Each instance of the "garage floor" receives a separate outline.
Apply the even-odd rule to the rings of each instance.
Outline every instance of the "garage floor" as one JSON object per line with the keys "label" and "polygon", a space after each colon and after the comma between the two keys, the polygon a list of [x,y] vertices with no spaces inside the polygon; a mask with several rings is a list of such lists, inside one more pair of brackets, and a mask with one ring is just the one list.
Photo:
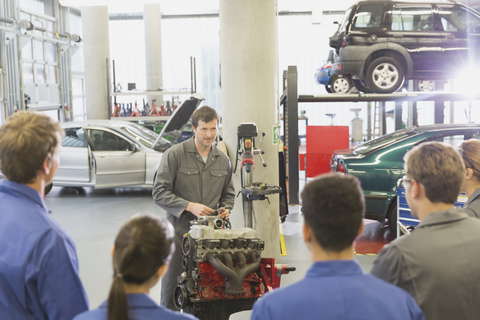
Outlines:
{"label": "garage floor", "polygon": [[[90,307],[95,308],[106,299],[111,282],[112,272],[110,251],[116,234],[121,226],[133,213],[142,212],[155,212],[164,217],[166,213],[155,205],[151,197],[151,190],[133,189],[117,189],[95,190],[90,188],[78,189],[54,187],[46,199],[46,203],[52,214],[70,234],[76,243],[80,267],[80,275],[90,301]],[[309,253],[303,242],[301,233],[303,220],[300,214],[300,206],[290,206],[290,214],[282,227],[286,245],[287,255],[282,257],[280,263],[289,264],[298,270],[282,277],[282,286],[299,280],[304,276],[311,263]],[[367,224],[364,234],[358,238],[355,246],[356,254],[355,259],[360,262],[366,272],[370,271],[375,256],[384,244],[390,240],[389,233],[376,222],[366,220]],[[232,320],[250,319],[250,310],[230,316]],[[151,292],[151,296],[155,301],[159,301],[160,293],[160,286],[156,285]]]}

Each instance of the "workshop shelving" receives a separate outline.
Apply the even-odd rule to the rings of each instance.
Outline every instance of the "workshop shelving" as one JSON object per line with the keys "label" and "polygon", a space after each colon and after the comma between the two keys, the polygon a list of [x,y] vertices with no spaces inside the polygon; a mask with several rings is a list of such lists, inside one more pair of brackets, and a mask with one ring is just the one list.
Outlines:
{"label": "workshop shelving", "polygon": [[[185,88],[185,90],[159,90],[142,90],[144,91],[131,90],[123,92],[121,91],[116,91],[115,70],[115,63],[113,60],[113,87],[114,91],[110,93],[108,98],[109,112],[109,118],[117,120],[130,121],[138,121],[142,120],[155,121],[166,121],[171,116],[151,116],[129,117],[131,116],[123,117],[113,117],[112,114],[115,110],[116,101],[116,97],[135,96],[146,96],[144,97],[163,96],[167,95],[169,96],[192,95],[196,93],[196,60],[194,57],[190,57],[190,68],[191,74],[190,85],[190,89]],[[108,60],[107,63],[107,80],[109,83],[108,66]],[[161,107],[161,103],[157,106],[157,110]],[[172,114],[174,107],[172,102]],[[112,104],[112,96],[114,100]],[[150,101],[146,102],[150,104]]]}

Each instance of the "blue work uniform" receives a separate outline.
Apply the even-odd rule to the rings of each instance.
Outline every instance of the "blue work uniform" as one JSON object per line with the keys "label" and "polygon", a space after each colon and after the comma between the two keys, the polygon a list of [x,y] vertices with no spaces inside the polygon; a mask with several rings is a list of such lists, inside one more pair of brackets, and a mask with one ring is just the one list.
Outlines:
{"label": "blue work uniform", "polygon": [[378,319],[387,320],[419,320],[424,319],[422,312],[416,303],[407,292],[386,282],[364,273],[359,264],[352,260],[337,260],[333,261],[314,262],[308,271],[304,279],[294,284],[274,290],[258,300],[254,305],[251,320],[286,320],[299,319],[306,320],[311,319],[334,320],[350,319],[363,320],[374,320]]}
{"label": "blue work uniform", "polygon": [[50,216],[43,199],[39,192],[25,185],[3,179],[0,183],[0,320],[28,320],[32,319],[69,320],[78,314],[88,309],[88,300],[78,274],[78,264],[75,246],[71,238],[61,226]]}
{"label": "blue work uniform", "polygon": [[[138,293],[140,294],[127,294],[127,298],[129,309],[129,314],[131,319],[140,320],[149,320],[153,319],[170,320],[199,320],[191,314],[182,314],[178,312],[170,310],[164,307],[158,305],[146,294]],[[74,318],[74,320],[107,320],[107,300],[97,308],[97,309],[85,312]]]}

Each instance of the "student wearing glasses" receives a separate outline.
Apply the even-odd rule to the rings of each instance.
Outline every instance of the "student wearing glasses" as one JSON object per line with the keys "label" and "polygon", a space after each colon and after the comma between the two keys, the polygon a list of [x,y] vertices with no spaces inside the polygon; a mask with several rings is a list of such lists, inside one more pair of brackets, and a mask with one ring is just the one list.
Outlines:
{"label": "student wearing glasses", "polygon": [[463,142],[459,147],[458,150],[462,157],[466,170],[464,183],[461,190],[466,193],[468,199],[464,206],[464,209],[470,217],[480,218],[480,140],[472,139]]}
{"label": "student wearing glasses", "polygon": [[463,209],[453,207],[464,183],[466,172],[461,155],[450,146],[439,142],[428,142],[413,148],[404,156],[406,175],[404,179],[405,195],[413,216],[420,220],[420,224],[409,234],[398,238],[384,247],[374,262],[371,274],[406,290],[416,301],[424,313],[426,320],[480,319],[480,257],[479,253],[480,235],[480,220],[469,216]]}

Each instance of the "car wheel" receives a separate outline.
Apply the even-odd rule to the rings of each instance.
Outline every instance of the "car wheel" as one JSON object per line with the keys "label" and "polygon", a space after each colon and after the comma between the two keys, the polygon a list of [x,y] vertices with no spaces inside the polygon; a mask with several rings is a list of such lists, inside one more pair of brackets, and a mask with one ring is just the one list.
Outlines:
{"label": "car wheel", "polygon": [[434,81],[428,80],[419,80],[418,83],[417,88],[418,86],[418,91],[423,91],[425,92],[434,91]]}
{"label": "car wheel", "polygon": [[44,190],[44,194],[46,195],[50,192],[53,187],[53,183],[50,183],[50,184],[46,186]]}
{"label": "car wheel", "polygon": [[390,205],[387,215],[388,222],[391,233],[396,237],[397,233],[397,200],[395,199]]}
{"label": "car wheel", "polygon": [[372,93],[373,91],[361,80],[352,79],[353,84],[358,91],[365,93]]}
{"label": "car wheel", "polygon": [[332,93],[332,91],[330,85],[325,85],[325,88],[328,93]]}
{"label": "car wheel", "polygon": [[329,83],[331,88],[332,93],[348,93],[351,88],[351,85],[347,78],[344,77],[340,75],[335,75],[333,76],[332,76]]}
{"label": "car wheel", "polygon": [[368,67],[366,73],[366,82],[368,86],[373,92],[378,93],[392,93],[398,90],[402,85],[404,81],[404,73],[402,65],[394,58],[388,57],[380,57],[373,61]]}

